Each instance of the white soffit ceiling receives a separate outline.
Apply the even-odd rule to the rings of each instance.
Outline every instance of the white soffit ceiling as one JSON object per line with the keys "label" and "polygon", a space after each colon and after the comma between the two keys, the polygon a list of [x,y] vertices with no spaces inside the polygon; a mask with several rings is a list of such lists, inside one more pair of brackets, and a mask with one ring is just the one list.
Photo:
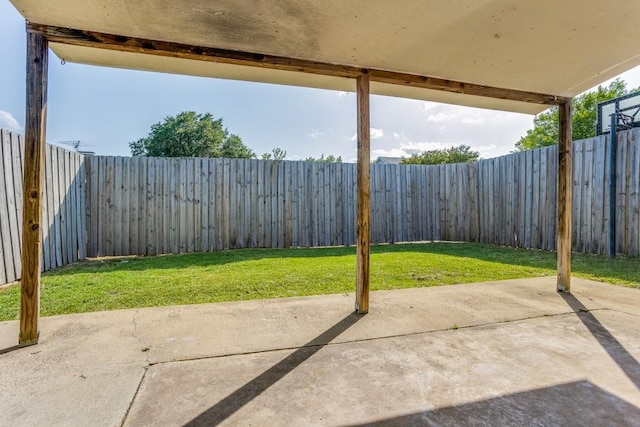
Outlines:
{"label": "white soffit ceiling", "polygon": [[[379,0],[183,0],[179,1],[159,0],[59,0],[52,2],[37,0],[10,0],[26,19],[33,23],[173,42],[415,74],[496,87],[571,97],[640,64],[640,1],[624,0],[406,0],[396,2]],[[348,79],[129,53],[51,43],[52,50],[65,61],[136,69],[343,90],[354,90],[354,83]],[[531,113],[542,111],[546,106],[371,82],[372,93]]]}

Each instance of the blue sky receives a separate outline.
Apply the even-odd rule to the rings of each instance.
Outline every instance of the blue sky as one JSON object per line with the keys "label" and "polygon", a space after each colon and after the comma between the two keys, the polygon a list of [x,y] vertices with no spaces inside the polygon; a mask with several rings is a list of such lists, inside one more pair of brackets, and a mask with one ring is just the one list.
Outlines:
{"label": "blue sky", "polygon": [[[355,94],[340,92],[216,79],[211,79],[87,66],[67,63],[63,65],[54,54],[50,54],[47,139],[51,143],[80,139],[84,148],[103,155],[129,155],[128,142],[147,136],[151,125],[182,111],[210,112],[217,118],[221,116],[230,132],[238,134],[258,155],[278,146],[288,152],[287,158],[293,159],[332,154],[342,156],[345,161],[355,161],[355,131],[356,127]],[[516,141],[532,126],[533,116],[379,96],[373,96],[371,101],[372,157],[408,155],[416,151],[467,144],[487,158],[505,154],[512,150]],[[0,1],[0,127],[22,132],[25,110],[25,41],[24,20],[8,1]],[[640,87],[640,67],[622,75],[630,87]]]}

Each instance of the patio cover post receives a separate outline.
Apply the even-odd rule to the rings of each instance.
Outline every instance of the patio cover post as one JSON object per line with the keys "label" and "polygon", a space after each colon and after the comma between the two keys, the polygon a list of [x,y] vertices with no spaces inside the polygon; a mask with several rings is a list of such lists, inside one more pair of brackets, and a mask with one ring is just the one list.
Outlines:
{"label": "patio cover post", "polygon": [[572,112],[571,101],[559,104],[559,135],[558,158],[558,204],[557,245],[557,291],[562,292],[570,292],[571,256],[572,187],[573,183],[572,176]]}
{"label": "patio cover post", "polygon": [[44,169],[47,93],[48,57],[48,40],[40,34],[27,32],[26,73],[26,103],[23,196],[21,271],[21,303],[19,345],[25,346],[38,343],[39,325],[41,248],[42,192],[44,177]]}
{"label": "patio cover post", "polygon": [[356,299],[355,308],[357,312],[363,314],[368,312],[369,306],[369,276],[370,258],[370,213],[371,209],[370,194],[370,119],[369,88],[369,73],[365,70],[362,75],[357,77],[357,216],[356,220],[357,258]]}

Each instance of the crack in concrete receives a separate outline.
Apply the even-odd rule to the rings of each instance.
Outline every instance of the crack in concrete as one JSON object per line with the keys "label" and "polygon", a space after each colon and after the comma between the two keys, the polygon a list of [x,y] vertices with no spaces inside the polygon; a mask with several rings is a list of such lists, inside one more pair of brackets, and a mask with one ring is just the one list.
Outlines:
{"label": "crack in concrete", "polygon": [[143,368],[143,372],[133,395],[122,418],[120,423],[120,427],[124,426],[132,407],[138,395],[143,382],[146,375],[151,364],[149,356],[149,347],[137,334],[137,330],[138,326],[137,321],[137,317],[140,310],[137,308],[132,317],[132,321],[133,329],[130,335],[137,340],[142,346],[141,351],[145,353],[145,360],[146,364]]}
{"label": "crack in concrete", "polygon": [[587,312],[607,310],[616,311],[615,310],[603,307],[587,310],[571,311],[553,314],[544,314],[536,316],[519,318],[500,321],[483,323],[465,326],[459,326],[422,331],[368,338],[363,338],[337,342],[329,342],[324,344],[310,345],[306,345],[291,347],[284,347],[271,349],[213,355],[184,358],[162,361],[150,362],[149,366],[152,366],[177,362],[183,362],[222,358],[226,357],[258,354],[274,352],[280,351],[295,350],[302,348],[312,348],[328,346],[334,346],[362,342],[366,342],[392,338],[398,338],[421,335],[425,335],[439,332],[460,330],[461,329],[466,329],[519,322],[526,320],[536,319],[548,317],[555,317],[576,314],[580,312]]}
{"label": "crack in concrete", "polygon": [[608,310],[610,311],[619,313],[632,316],[635,317],[640,317],[640,314],[637,314],[624,311],[613,309],[607,308],[603,308],[603,310]]}
{"label": "crack in concrete", "polygon": [[135,338],[142,346],[141,351],[145,353],[145,360],[148,368],[151,364],[149,356],[150,347],[136,334],[138,325],[136,319],[139,313],[139,309],[136,309],[132,317],[133,329],[131,334],[133,338]]}

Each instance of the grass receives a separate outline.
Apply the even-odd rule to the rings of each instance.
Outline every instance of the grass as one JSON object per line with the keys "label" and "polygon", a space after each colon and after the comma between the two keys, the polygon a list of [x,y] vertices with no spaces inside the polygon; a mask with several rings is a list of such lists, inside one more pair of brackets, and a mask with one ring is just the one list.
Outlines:
{"label": "grass", "polygon": [[[246,249],[220,252],[86,261],[43,274],[41,282],[41,312],[42,316],[129,308],[185,304],[353,292],[355,279],[355,248],[351,247],[300,249]],[[371,290],[407,288],[555,275],[556,261],[555,253],[478,244],[424,243],[373,246],[371,258]],[[573,254],[573,268],[574,276],[640,288],[640,260],[636,258],[609,258],[591,255]],[[17,319],[19,312],[19,287],[15,286],[0,291],[0,320]]]}

